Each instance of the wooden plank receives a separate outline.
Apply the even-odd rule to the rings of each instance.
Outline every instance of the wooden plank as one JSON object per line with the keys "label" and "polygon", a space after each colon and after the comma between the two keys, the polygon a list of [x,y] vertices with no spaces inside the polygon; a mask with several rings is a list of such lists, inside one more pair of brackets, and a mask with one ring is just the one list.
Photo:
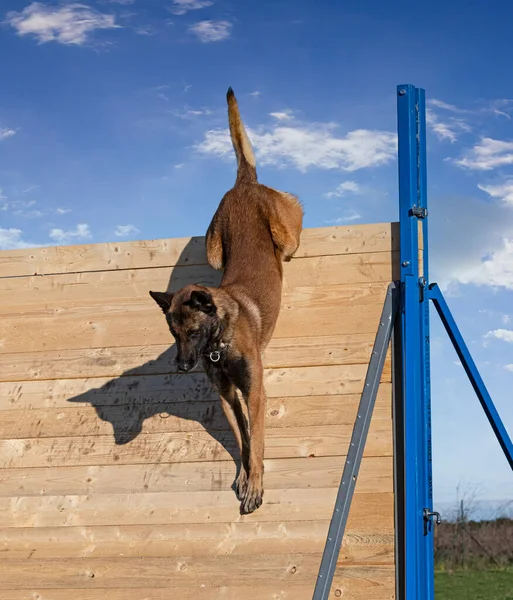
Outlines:
{"label": "wooden plank", "polygon": [[[121,448],[112,435],[70,437],[14,439],[0,440],[0,469],[11,468],[31,468],[36,467],[123,464],[160,464],[213,461],[228,461],[238,457],[238,446],[231,430],[161,433],[139,435]],[[342,455],[347,453],[352,431],[339,425],[325,425],[321,426],[296,427],[266,430],[265,439],[265,457],[269,459]],[[393,448],[391,420],[374,420],[369,430],[364,456],[392,456]]]}
{"label": "wooden plank", "polygon": [[[38,274],[66,273],[92,271],[165,267],[184,265],[206,264],[204,237],[193,237],[68,246],[57,246],[16,250],[7,250],[0,252],[0,277],[28,276]],[[303,257],[336,254],[347,254],[399,250],[398,223],[379,223],[339,227],[307,228],[302,232],[301,243],[296,256]]]}
{"label": "wooden plank", "polygon": [[[214,286],[220,285],[221,273],[204,266],[186,267],[177,267],[171,271],[167,268],[69,274],[39,277],[4,279],[0,291],[0,300],[3,315],[49,317],[60,316],[63,310],[72,306],[108,306],[135,300],[148,304],[154,304],[148,294],[149,289],[167,289],[176,290],[187,284],[198,283]],[[375,253],[335,256],[324,256],[294,260],[284,266],[284,290],[302,286],[306,282],[311,286],[384,282],[388,283],[393,279],[392,264],[397,264],[397,253]]]}
{"label": "wooden plank", "polygon": [[[51,467],[27,469],[16,468],[0,470],[0,497],[53,495],[116,494],[134,494],[148,492],[196,492],[211,491],[218,492],[231,490],[236,473],[236,464],[231,461],[214,462],[159,464],[147,465],[143,468],[139,465],[121,465],[61,467]],[[265,490],[338,487],[343,467],[344,456],[329,457],[272,459],[265,460]],[[363,459],[356,492],[377,492],[392,491],[393,465],[391,457],[369,457]],[[189,494],[187,502],[192,501]]]}
{"label": "wooden plank", "polygon": [[[117,588],[124,586],[135,588],[158,587],[188,588],[192,585],[218,586],[229,585],[248,585],[248,578],[252,585],[279,581],[285,584],[309,584],[315,580],[320,562],[321,554],[295,554],[291,555],[269,554],[264,556],[223,556],[194,558],[189,556],[167,558],[86,558],[61,560],[57,559],[36,560],[32,559],[3,559],[0,564],[0,589],[22,589],[27,587],[56,588]],[[380,549],[369,549],[365,565],[393,565],[391,552],[382,556]],[[344,561],[344,566],[358,563]]]}
{"label": "wooden plank", "polygon": [[[72,407],[2,410],[0,421],[0,439],[39,438],[96,435],[112,435],[113,429],[112,420],[101,418],[95,408],[87,403]],[[130,405],[119,405],[120,416],[115,418],[118,435],[177,432],[214,431],[226,429],[227,424],[220,401],[207,402],[173,403]],[[358,394],[345,395],[269,398],[267,403],[265,424],[267,429],[289,427],[315,426],[337,424],[342,427],[352,428],[360,398]],[[381,384],[372,419],[391,419],[391,384]]]}
{"label": "wooden plank", "polygon": [[[79,600],[148,600],[168,600],[172,599],[187,600],[239,600],[246,597],[248,592],[248,585],[241,586],[203,587],[199,585],[186,588],[153,588],[135,589],[131,588],[107,589],[103,588],[89,589],[80,589],[78,597],[76,589],[55,589],[47,590],[31,587],[26,590],[6,590],[6,596],[11,600],[68,600],[73,597]],[[395,569],[387,564],[377,566],[355,566],[339,567],[336,572],[329,600],[342,599],[347,600],[395,600]],[[311,600],[315,583],[315,579],[307,585],[300,586],[268,581],[267,585],[251,586],[251,600]]]}
{"label": "wooden plank", "polygon": [[[81,377],[108,377],[119,376],[128,371],[133,375],[144,375],[168,373],[175,368],[176,346],[170,346],[174,340],[169,339],[169,343],[150,346],[144,345],[116,347],[69,349],[43,352],[19,352],[2,354],[2,369],[0,375],[0,381],[18,381],[48,379],[61,379]],[[375,333],[336,335],[289,338],[273,338],[265,351],[264,362],[266,368],[368,363],[374,342]]]}
{"label": "wooden plank", "polygon": [[[3,339],[3,352],[18,352],[49,351],[62,349],[97,348],[112,346],[134,346],[144,341],[147,345],[162,344],[163,340],[173,341],[161,313],[157,309],[150,296],[143,302],[135,300],[95,307],[77,305],[67,309],[55,309],[55,316],[25,316],[21,319],[12,315],[0,316],[0,335]],[[388,284],[384,283],[367,284],[346,284],[300,287],[284,290],[281,310],[273,338],[321,336],[371,333],[375,334]]]}
{"label": "wooden plank", "polygon": [[[70,407],[74,403],[89,403],[96,407],[104,406],[113,408],[113,415],[105,414],[105,418],[111,420],[120,418],[119,406],[128,404],[139,406],[144,403],[152,404],[175,403],[195,401],[211,401],[218,398],[205,373],[175,374],[112,378],[67,379],[20,382],[0,382],[0,410],[27,408],[57,408]],[[356,394],[361,394],[367,370],[367,364],[341,365],[272,369],[264,371],[264,381],[268,397]],[[389,360],[385,366],[382,382],[388,384],[391,380],[391,368]]]}
{"label": "wooden plank", "polygon": [[[330,521],[338,488],[274,489],[266,487],[264,502],[257,512],[247,515],[240,515],[238,502],[233,491],[191,493],[187,492],[159,492],[80,495],[34,496],[22,496],[0,499],[2,525],[6,530],[40,528],[44,531],[53,528],[60,530],[76,527],[131,526],[144,525],[153,527],[158,532],[163,524],[183,527],[184,525],[222,523],[232,526],[237,523],[287,523],[319,520]],[[394,527],[394,508],[391,481],[387,491],[370,493],[361,492],[357,486],[350,512],[347,531],[357,533],[390,534]]]}
{"label": "wooden plank", "polygon": [[[111,558],[119,556],[134,557],[174,557],[186,555],[199,557],[208,556],[306,553],[323,553],[330,520],[312,521],[254,523],[227,523],[179,524],[143,525],[88,527],[10,528],[0,529],[0,550],[3,559],[87,558]],[[344,556],[350,562],[364,561],[380,547],[384,557],[393,551],[394,538],[393,527],[389,533],[357,532],[347,531],[343,543]]]}

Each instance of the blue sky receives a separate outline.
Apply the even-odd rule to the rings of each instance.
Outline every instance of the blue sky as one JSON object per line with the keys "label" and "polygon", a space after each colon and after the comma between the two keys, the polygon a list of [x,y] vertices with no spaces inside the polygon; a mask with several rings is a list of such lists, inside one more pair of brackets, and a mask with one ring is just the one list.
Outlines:
{"label": "blue sky", "polygon": [[[513,434],[513,81],[508,75],[513,54],[511,28],[513,5],[437,0],[425,5],[403,1],[361,0],[350,8],[343,2],[287,0],[85,0],[80,3],[3,0],[1,9],[0,52],[0,247],[6,249],[38,245],[202,235],[222,195],[233,184],[234,162],[226,130],[225,92],[233,85],[256,152],[262,182],[298,194],[306,208],[305,227],[397,220],[396,84],[411,83],[426,88],[428,103],[428,155],[432,281],[439,281],[509,430]],[[433,315],[433,382],[435,498],[440,507],[452,506],[459,483],[461,493],[476,494],[481,502],[513,503],[513,477],[451,347]]]}

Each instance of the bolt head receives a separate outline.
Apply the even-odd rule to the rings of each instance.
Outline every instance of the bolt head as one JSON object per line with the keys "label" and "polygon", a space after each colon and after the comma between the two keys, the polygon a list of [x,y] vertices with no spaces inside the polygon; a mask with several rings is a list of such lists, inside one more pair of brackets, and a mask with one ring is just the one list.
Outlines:
{"label": "bolt head", "polygon": [[403,267],[408,267],[410,265],[410,261],[403,261],[402,264]]}
{"label": "bolt head", "polygon": [[406,95],[406,90],[404,89],[400,89],[398,93],[399,93],[400,96],[402,96]]}

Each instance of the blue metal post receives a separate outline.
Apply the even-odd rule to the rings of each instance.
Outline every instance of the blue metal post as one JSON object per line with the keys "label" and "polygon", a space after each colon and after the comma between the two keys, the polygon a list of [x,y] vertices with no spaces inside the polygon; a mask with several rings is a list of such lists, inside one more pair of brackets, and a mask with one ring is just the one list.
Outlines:
{"label": "blue metal post", "polygon": [[433,284],[429,290],[429,295],[434,304],[455,349],[474,389],[478,397],[483,409],[496,436],[510,466],[513,470],[513,444],[491,398],[459,330],[447,304],[437,284]]}
{"label": "blue metal post", "polygon": [[411,85],[401,85],[397,87],[400,229],[400,252],[402,295],[401,328],[402,362],[401,369],[404,458],[403,478],[404,504],[404,536],[401,559],[404,563],[404,594],[406,600],[430,600],[434,597],[433,588],[433,536],[429,521],[424,515],[431,512],[430,458],[431,448],[429,362],[429,323],[428,302],[424,293],[427,280],[427,243],[423,245],[425,250],[422,274],[419,270],[419,220],[423,227],[423,238],[427,241],[427,231],[424,227],[427,215],[425,137],[425,109],[424,92]]}

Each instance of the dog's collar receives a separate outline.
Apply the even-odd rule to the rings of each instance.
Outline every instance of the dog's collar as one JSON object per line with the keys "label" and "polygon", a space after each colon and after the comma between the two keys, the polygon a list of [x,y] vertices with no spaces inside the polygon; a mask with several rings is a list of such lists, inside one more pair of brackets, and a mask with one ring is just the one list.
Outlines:
{"label": "dog's collar", "polygon": [[221,358],[221,353],[227,349],[228,346],[229,345],[223,342],[220,342],[217,348],[211,348],[206,350],[205,355],[209,357],[212,362],[215,363],[219,362]]}

